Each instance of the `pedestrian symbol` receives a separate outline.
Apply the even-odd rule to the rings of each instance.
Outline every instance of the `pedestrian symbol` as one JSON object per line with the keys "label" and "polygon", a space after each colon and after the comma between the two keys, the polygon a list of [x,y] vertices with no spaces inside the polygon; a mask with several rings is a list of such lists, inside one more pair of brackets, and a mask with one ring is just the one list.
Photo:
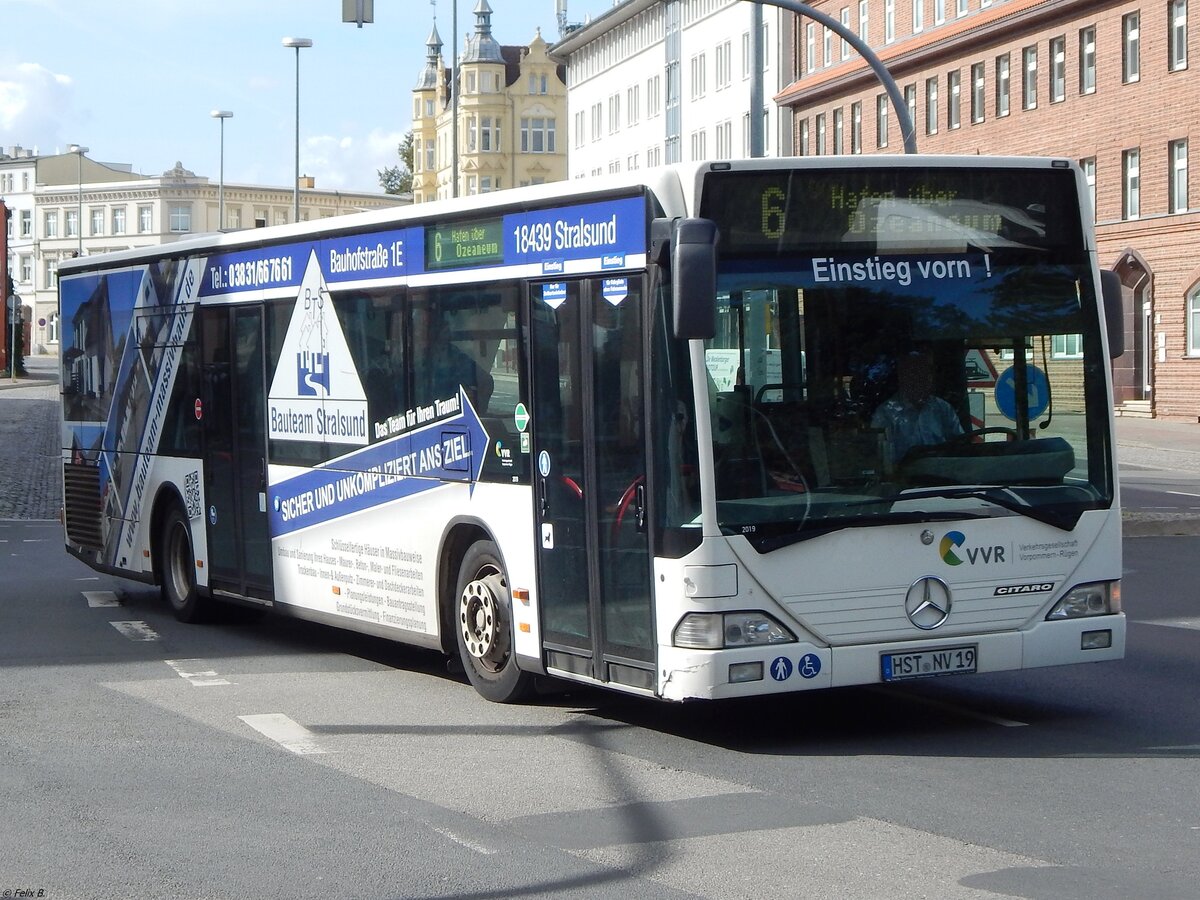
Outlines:
{"label": "pedestrian symbol", "polygon": [[792,662],[787,658],[782,656],[776,658],[771,665],[770,673],[773,679],[781,682],[786,680],[792,675]]}

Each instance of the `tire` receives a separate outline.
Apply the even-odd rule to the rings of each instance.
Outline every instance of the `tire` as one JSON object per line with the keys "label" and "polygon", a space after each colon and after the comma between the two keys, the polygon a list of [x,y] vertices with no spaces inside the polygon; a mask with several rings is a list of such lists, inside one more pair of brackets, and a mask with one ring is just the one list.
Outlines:
{"label": "tire", "polygon": [[503,703],[521,702],[532,694],[534,685],[533,675],[518,669],[513,651],[511,601],[506,575],[496,547],[491,541],[478,541],[469,548],[460,565],[454,600],[454,620],[457,646],[465,672],[476,691],[488,701]]}
{"label": "tire", "polygon": [[203,621],[209,610],[209,602],[200,593],[195,581],[195,559],[193,555],[189,521],[178,507],[173,507],[165,516],[160,534],[161,574],[161,590],[163,599],[169,604],[176,618],[180,621],[190,623]]}

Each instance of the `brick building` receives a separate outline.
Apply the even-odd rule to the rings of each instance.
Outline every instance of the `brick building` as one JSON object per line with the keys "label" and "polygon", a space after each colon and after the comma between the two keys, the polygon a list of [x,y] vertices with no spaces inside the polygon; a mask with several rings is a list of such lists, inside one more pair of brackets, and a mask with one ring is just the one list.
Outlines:
{"label": "brick building", "polygon": [[[1100,263],[1118,272],[1125,287],[1126,354],[1114,361],[1117,411],[1180,420],[1200,421],[1200,253],[1200,190],[1189,191],[1189,150],[1200,138],[1200,73],[1188,60],[1200,58],[1188,20],[1188,0],[1101,2],[1094,0],[817,0],[810,5],[847,25],[883,59],[906,97],[920,152],[1053,155],[1079,160],[1091,184]],[[800,77],[775,98],[791,112],[797,154],[904,152],[899,123],[882,88],[864,62],[835,34],[808,18],[793,23]],[[1055,351],[1066,355],[1078,349],[1066,342]]]}

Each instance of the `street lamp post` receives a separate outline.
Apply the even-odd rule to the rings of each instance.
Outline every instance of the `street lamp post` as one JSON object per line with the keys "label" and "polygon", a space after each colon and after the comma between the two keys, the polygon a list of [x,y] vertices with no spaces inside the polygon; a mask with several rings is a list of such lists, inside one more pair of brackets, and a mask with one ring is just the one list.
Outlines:
{"label": "street lamp post", "polygon": [[82,204],[82,157],[88,152],[90,148],[76,144],[70,144],[67,151],[77,155],[78,191],[77,227],[78,245],[77,256],[82,257],[83,243],[82,245],[83,227]]}
{"label": "street lamp post", "polygon": [[299,126],[300,102],[299,85],[300,49],[313,47],[313,41],[307,38],[285,37],[282,42],[283,46],[296,49],[295,102],[296,107],[295,118],[295,163],[293,189],[293,222],[299,222],[299,151],[300,147]]}
{"label": "street lamp post", "polygon": [[450,85],[452,104],[452,189],[451,196],[455,198],[459,197],[459,144],[458,140],[459,118],[459,67],[457,23],[458,19],[458,0],[452,0],[452,25],[453,41],[451,81]]}
{"label": "street lamp post", "polygon": [[223,173],[224,163],[224,129],[225,119],[233,117],[233,112],[226,110],[212,110],[210,115],[220,121],[220,145],[219,178],[219,212],[218,231],[224,231],[225,227],[224,202],[224,177]]}

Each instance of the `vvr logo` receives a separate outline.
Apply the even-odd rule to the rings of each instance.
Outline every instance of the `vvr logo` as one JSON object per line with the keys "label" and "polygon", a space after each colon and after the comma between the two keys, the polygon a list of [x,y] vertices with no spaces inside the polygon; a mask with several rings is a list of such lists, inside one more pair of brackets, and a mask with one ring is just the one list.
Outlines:
{"label": "vvr logo", "polygon": [[947,532],[941,541],[939,548],[941,557],[946,564],[956,566],[968,561],[970,565],[996,563],[1005,563],[1005,547],[1001,545],[994,545],[990,547],[969,547],[959,551],[966,556],[965,560],[956,552],[956,548],[962,548],[965,541],[965,535],[957,531]]}
{"label": "vvr logo", "polygon": [[302,351],[297,354],[297,383],[299,396],[329,396],[330,390],[329,361],[330,357],[328,353],[314,353],[310,351]]}

